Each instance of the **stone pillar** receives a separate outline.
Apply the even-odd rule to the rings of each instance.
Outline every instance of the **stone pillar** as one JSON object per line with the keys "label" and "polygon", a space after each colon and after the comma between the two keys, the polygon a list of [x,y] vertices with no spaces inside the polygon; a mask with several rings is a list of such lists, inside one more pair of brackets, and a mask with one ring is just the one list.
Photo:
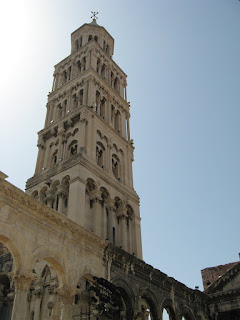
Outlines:
{"label": "stone pillar", "polygon": [[93,232],[99,236],[101,236],[101,208],[101,199],[102,201],[101,195],[101,191],[96,189],[90,192],[90,199],[93,203],[93,207],[92,205],[93,211]]}
{"label": "stone pillar", "polygon": [[86,127],[88,122],[87,119],[84,114],[81,113],[81,117],[80,122],[81,122],[80,127],[80,137],[79,142],[80,148],[84,148],[82,149],[80,149],[86,151]]}
{"label": "stone pillar", "polygon": [[67,193],[66,186],[62,185],[59,185],[57,188],[58,204],[58,210],[61,214],[62,213],[64,212],[64,208],[63,197],[67,195]]}
{"label": "stone pillar", "polygon": [[69,181],[69,190],[68,211],[68,218],[72,220],[80,225],[84,227],[84,223],[85,205],[85,181],[82,180],[78,177],[76,177]]}
{"label": "stone pillar", "polygon": [[88,82],[87,80],[84,84],[83,99],[83,105],[86,106],[87,104],[88,90]]}
{"label": "stone pillar", "polygon": [[55,195],[53,189],[52,191],[51,189],[47,191],[46,195],[47,205],[49,208],[53,208],[53,204],[55,199]]}
{"label": "stone pillar", "polygon": [[127,140],[130,141],[130,129],[129,118],[130,116],[128,112],[127,119]]}
{"label": "stone pillar", "polygon": [[58,130],[59,142],[58,155],[57,157],[58,161],[62,160],[63,156],[63,135],[65,131],[64,126],[62,125],[60,126],[59,126]]}
{"label": "stone pillar", "polygon": [[14,274],[12,277],[15,287],[15,295],[12,314],[11,320],[24,320],[28,319],[29,315],[29,305],[27,297],[30,286],[34,278],[32,274]]}
{"label": "stone pillar", "polygon": [[90,79],[88,83],[88,95],[87,104],[89,107],[93,107],[95,106],[96,94],[96,89],[92,79]]}
{"label": "stone pillar", "polygon": [[74,300],[74,298],[76,291],[74,288],[65,287],[61,287],[55,290],[57,292],[62,305],[61,312],[61,320],[72,320],[72,312]]}
{"label": "stone pillar", "polygon": [[113,243],[113,216],[115,208],[114,205],[114,200],[108,198],[105,203],[108,211],[108,215],[107,228],[107,238],[110,243]]}
{"label": "stone pillar", "polygon": [[36,286],[34,292],[33,292],[35,296],[34,314],[34,320],[40,320],[40,310],[42,298],[43,289],[42,286]]}
{"label": "stone pillar", "polygon": [[39,138],[38,147],[39,148],[37,161],[36,165],[35,174],[39,174],[42,170],[43,164],[45,153],[46,148],[45,148],[43,140]]}
{"label": "stone pillar", "polygon": [[120,207],[117,211],[117,215],[120,220],[121,236],[121,245],[123,249],[123,250],[127,251],[128,250],[128,246],[127,239],[128,241],[127,226],[127,215],[126,210]]}
{"label": "stone pillar", "polygon": [[122,136],[126,139],[127,139],[126,132],[126,116],[125,111],[123,111],[122,116]]}

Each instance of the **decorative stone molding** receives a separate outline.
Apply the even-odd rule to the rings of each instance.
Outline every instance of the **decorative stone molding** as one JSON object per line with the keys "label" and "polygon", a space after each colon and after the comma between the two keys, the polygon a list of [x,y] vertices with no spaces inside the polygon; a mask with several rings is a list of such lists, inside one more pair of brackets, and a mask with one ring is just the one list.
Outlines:
{"label": "decorative stone molding", "polygon": [[55,289],[55,293],[57,293],[60,299],[63,303],[64,305],[67,304],[72,304],[74,300],[74,297],[76,293],[76,290],[77,289],[65,286],[64,287],[60,287]]}

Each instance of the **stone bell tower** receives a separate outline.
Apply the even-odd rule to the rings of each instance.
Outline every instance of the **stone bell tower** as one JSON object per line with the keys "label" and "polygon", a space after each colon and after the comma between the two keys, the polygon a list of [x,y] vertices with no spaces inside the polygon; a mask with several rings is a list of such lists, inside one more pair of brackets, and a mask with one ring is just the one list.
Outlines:
{"label": "stone bell tower", "polygon": [[129,119],[130,115],[126,92],[127,76],[113,60],[114,40],[104,27],[98,25],[95,15],[91,23],[83,25],[71,34],[71,54],[55,66],[54,77],[52,91],[48,96],[46,119],[44,128],[38,133],[38,156],[34,176],[27,181],[26,188],[27,193],[80,225],[128,252],[142,259],[142,251],[139,204],[139,198],[133,187],[132,164],[134,147],[130,135]]}

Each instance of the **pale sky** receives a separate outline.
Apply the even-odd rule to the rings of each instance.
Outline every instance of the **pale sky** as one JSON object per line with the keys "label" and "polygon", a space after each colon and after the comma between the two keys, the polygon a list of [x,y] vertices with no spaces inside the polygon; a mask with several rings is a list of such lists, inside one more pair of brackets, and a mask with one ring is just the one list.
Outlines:
{"label": "pale sky", "polygon": [[135,142],[134,186],[141,199],[143,253],[145,262],[192,288],[202,285],[200,269],[238,260],[239,244],[240,203],[239,199],[240,185],[240,153],[239,146],[240,92],[239,88],[240,62],[240,2],[236,0],[166,0],[132,1],[32,0],[15,0],[2,3],[0,20],[1,44],[1,116],[0,139],[1,146],[0,169],[9,176],[8,181],[24,190],[26,180],[33,175],[37,154],[37,132],[43,128],[48,94],[52,87],[53,66],[70,54],[70,34],[84,23],[90,22],[91,11],[99,11],[98,23],[106,28],[115,40],[114,59],[128,76],[128,99],[131,103],[131,136]]}

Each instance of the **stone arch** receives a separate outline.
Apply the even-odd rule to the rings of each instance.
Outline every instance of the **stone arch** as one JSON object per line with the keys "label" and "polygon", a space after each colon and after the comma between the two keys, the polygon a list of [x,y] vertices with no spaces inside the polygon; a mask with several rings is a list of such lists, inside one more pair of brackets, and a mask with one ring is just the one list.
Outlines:
{"label": "stone arch", "polygon": [[1,228],[0,237],[0,242],[2,242],[4,246],[8,249],[13,259],[13,272],[16,272],[22,270],[29,270],[29,265],[31,258],[31,253],[29,248],[25,240],[20,233],[8,225],[4,223],[0,222],[0,230]]}
{"label": "stone arch", "polygon": [[36,190],[32,192],[31,197],[34,197],[32,198],[38,199],[38,191]]}
{"label": "stone arch", "polygon": [[146,288],[141,288],[143,289],[140,289],[137,295],[138,299],[136,299],[136,303],[137,305],[135,306],[136,310],[139,309],[139,302],[141,299],[147,302],[148,305],[150,309],[152,320],[158,320],[159,318],[158,310],[157,305],[158,307],[158,301],[156,297],[152,291],[150,289]]}
{"label": "stone arch", "polygon": [[77,139],[76,141],[75,139],[71,141],[68,146],[68,158],[69,158],[78,153],[78,144]]}
{"label": "stone arch", "polygon": [[126,319],[130,319],[129,320],[133,319],[134,312],[134,308],[135,296],[132,289],[129,285],[124,279],[118,278],[114,278],[112,281],[112,282],[117,288],[120,291],[122,298],[123,299],[127,310]]}
{"label": "stone arch", "polygon": [[194,318],[192,311],[186,306],[185,305],[182,309],[180,315],[181,313],[181,318],[182,320],[182,316],[185,320],[195,320],[195,316]]}
{"label": "stone arch", "polygon": [[173,303],[171,299],[167,298],[163,300],[161,304],[160,311],[161,309],[161,319],[162,317],[163,311],[165,308],[169,316],[170,320],[176,320],[176,317],[174,309],[175,309]]}
{"label": "stone arch", "polygon": [[50,264],[55,270],[58,277],[59,285],[60,287],[68,285],[67,284],[66,273],[60,261],[62,261],[62,252],[58,251],[59,250],[52,248],[54,247],[48,248],[50,247],[41,246],[33,251],[33,259],[32,266],[34,267],[37,262],[41,260],[44,260]]}

